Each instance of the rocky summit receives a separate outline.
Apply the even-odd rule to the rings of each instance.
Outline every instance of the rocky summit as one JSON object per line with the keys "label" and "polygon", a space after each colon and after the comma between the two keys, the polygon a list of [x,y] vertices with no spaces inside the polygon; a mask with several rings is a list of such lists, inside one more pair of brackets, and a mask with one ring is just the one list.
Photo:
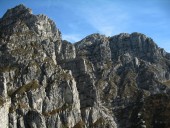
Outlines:
{"label": "rocky summit", "polygon": [[135,32],[131,34],[123,33],[110,37],[98,34],[93,34],[86,37],[80,41],[73,44],[62,39],[61,33],[53,21],[44,15],[33,15],[31,10],[23,5],[20,5],[8,10],[0,20],[0,128],[170,128],[170,54],[158,47],[152,39],[143,34]]}

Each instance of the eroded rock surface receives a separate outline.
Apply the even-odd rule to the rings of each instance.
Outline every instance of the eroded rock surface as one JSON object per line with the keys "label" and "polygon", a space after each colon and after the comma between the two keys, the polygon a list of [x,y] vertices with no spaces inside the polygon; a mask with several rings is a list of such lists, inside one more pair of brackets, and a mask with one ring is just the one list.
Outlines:
{"label": "eroded rock surface", "polygon": [[170,127],[170,123],[168,119],[170,112],[170,55],[156,45],[152,39],[140,33],[134,33],[130,34],[124,33],[110,37],[98,34],[93,34],[86,37],[80,41],[73,44],[67,41],[62,40],[61,33],[52,20],[43,15],[33,15],[31,10],[23,5],[19,5],[14,8],[8,10],[0,20],[0,116],[0,128],[78,128],[149,128],[154,127],[165,128]]}

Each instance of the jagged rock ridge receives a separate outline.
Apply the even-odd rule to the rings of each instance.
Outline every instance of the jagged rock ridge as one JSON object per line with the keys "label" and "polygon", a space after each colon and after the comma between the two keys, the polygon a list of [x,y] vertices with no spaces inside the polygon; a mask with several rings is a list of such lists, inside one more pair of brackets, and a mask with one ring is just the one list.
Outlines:
{"label": "jagged rock ridge", "polygon": [[154,127],[165,128],[170,127],[170,122],[169,118],[170,112],[170,55],[156,45],[152,39],[140,33],[134,33],[130,34],[124,33],[112,37],[108,37],[98,34],[93,34],[88,36],[75,44],[62,40],[61,33],[56,27],[53,21],[46,16],[42,15],[33,15],[31,10],[23,5],[19,5],[14,8],[8,10],[0,20],[0,116],[0,128],[66,128],[132,128],[149,128]]}

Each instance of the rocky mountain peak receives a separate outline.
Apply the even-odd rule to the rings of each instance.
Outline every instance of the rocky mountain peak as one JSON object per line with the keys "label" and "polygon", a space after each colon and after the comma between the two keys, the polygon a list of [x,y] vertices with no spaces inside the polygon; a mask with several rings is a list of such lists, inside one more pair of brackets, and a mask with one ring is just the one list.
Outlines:
{"label": "rocky mountain peak", "polygon": [[97,40],[99,40],[106,37],[105,35],[102,35],[98,33],[94,33],[94,34],[89,35],[83,39],[81,40],[91,41],[99,39]]}
{"label": "rocky mountain peak", "polygon": [[109,39],[104,35],[102,35],[98,33],[94,33],[94,34],[89,35],[80,41],[75,43],[75,46],[81,48],[79,49],[87,47],[94,45],[98,45],[103,42],[105,42],[103,41]]}
{"label": "rocky mountain peak", "polygon": [[[31,9],[27,8],[22,4],[8,10],[5,14],[0,20],[0,27],[1,31],[0,32],[0,36],[3,38],[7,38],[3,40],[5,40],[12,38],[12,36],[20,35],[27,33],[27,36],[31,35],[29,34],[34,34],[34,36],[41,36],[40,38],[43,40],[49,38],[53,38],[54,40],[55,41],[60,39],[61,37],[61,35],[59,29],[57,29],[55,23],[45,15],[33,15]],[[1,41],[3,42],[5,41]]]}
{"label": "rocky mountain peak", "polygon": [[149,128],[153,127],[166,128],[170,127],[169,123],[170,109],[170,55],[158,47],[152,39],[140,33],[131,33],[133,34],[123,33],[110,37],[98,34],[93,34],[86,37],[75,44],[62,40],[61,34],[54,22],[44,15],[35,15],[30,12],[32,11],[23,5],[20,5],[7,11],[5,15],[0,20],[0,116],[0,128],[78,128]]}
{"label": "rocky mountain peak", "polygon": [[28,15],[32,14],[32,10],[28,8],[22,4],[19,5],[13,8],[6,10],[8,11],[4,14],[3,19],[8,18],[13,18],[17,16],[20,17],[23,15]]}
{"label": "rocky mountain peak", "polygon": [[133,57],[136,57],[141,58],[148,61],[152,62],[163,56],[162,49],[160,49],[157,45],[151,38],[146,36],[146,35],[139,33],[135,32],[131,34],[126,33],[122,33],[120,34],[109,38],[111,49],[111,50],[116,52],[115,56],[112,56],[112,59],[116,58],[120,55],[122,55],[128,53]]}

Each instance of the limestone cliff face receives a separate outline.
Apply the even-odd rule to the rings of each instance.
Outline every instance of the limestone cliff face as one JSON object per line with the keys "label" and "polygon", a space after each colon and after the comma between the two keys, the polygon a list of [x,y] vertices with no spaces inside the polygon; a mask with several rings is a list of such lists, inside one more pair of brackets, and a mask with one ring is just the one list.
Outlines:
{"label": "limestone cliff face", "polygon": [[108,37],[98,34],[94,34],[90,35],[78,42],[74,44],[62,40],[61,33],[56,27],[53,21],[46,16],[42,15],[33,15],[31,10],[22,5],[19,5],[14,8],[8,10],[0,20],[0,116],[0,128],[66,128],[134,128],[145,128],[158,127],[165,128],[170,127],[170,122],[168,118],[170,114],[170,55],[156,45],[152,39],[140,33],[134,33],[130,34],[124,33],[112,37]]}
{"label": "limestone cliff face", "polygon": [[[29,9],[22,5],[16,7],[7,11],[6,13],[0,21],[1,36],[0,41],[0,47],[1,51],[0,55],[1,61],[0,60],[1,78],[1,91],[2,109],[10,110],[8,114],[7,112],[6,118],[9,118],[8,126],[12,128],[23,127],[34,127],[38,128],[55,127],[62,127],[66,126],[73,127],[78,123],[82,121],[81,117],[80,106],[80,102],[75,80],[72,75],[72,72],[67,70],[62,69],[57,63],[56,58],[57,53],[56,51],[61,42],[61,38],[59,30],[56,28],[54,23],[44,15],[33,15]],[[9,106],[5,105],[6,99],[10,99],[11,103]]]}

